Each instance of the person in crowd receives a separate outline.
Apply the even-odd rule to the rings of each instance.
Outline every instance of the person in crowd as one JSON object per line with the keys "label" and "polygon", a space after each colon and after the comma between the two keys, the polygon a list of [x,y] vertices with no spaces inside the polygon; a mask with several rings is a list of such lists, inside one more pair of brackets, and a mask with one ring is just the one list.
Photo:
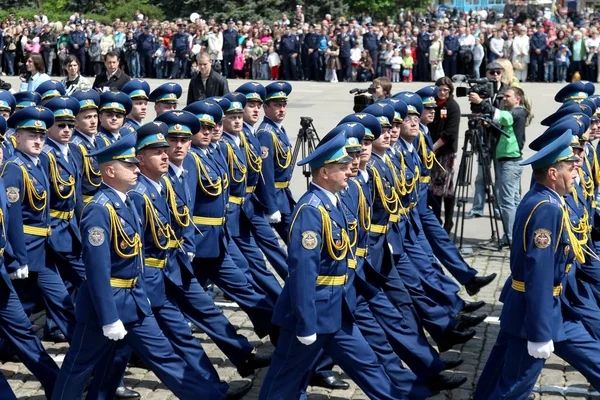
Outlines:
{"label": "person in crowd", "polygon": [[39,53],[32,53],[27,58],[25,64],[26,72],[20,75],[21,82],[19,87],[20,91],[35,91],[39,85],[51,79],[50,77],[46,72],[44,60]]}
{"label": "person in crowd", "polygon": [[80,75],[80,66],[78,58],[72,55],[69,55],[63,64],[63,68],[66,73],[66,76],[61,82],[65,88],[65,93],[68,97],[76,91],[84,89],[88,89],[92,87],[92,85],[88,79]]}
{"label": "person in crowd", "polygon": [[101,92],[112,91],[120,91],[121,89],[131,78],[120,69],[119,68],[119,55],[111,50],[104,57],[105,72],[97,75],[92,86],[95,89]]}
{"label": "person in crowd", "polygon": [[213,70],[212,67],[210,55],[204,51],[197,58],[199,72],[195,77],[190,80],[188,91],[187,106],[197,101],[216,96],[223,96],[229,92],[229,89],[227,79]]}

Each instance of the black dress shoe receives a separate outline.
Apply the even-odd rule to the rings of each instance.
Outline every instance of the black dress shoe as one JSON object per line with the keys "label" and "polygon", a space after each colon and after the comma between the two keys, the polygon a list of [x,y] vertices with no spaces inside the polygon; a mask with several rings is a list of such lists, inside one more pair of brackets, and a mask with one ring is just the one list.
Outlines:
{"label": "black dress shoe", "polygon": [[451,358],[440,357],[441,360],[444,364],[444,370],[448,370],[453,369],[463,364],[464,360],[461,358]]}
{"label": "black dress shoe", "polygon": [[323,387],[332,390],[347,390],[350,386],[348,383],[341,379],[339,377],[336,373],[335,375],[331,375],[326,377],[319,377],[313,376],[310,382],[310,385],[313,386]]}
{"label": "black dress shoe", "polygon": [[118,387],[115,393],[115,399],[129,399],[140,398],[141,396],[139,392],[132,390],[129,389],[123,386],[119,386],[121,387]]}
{"label": "black dress shoe", "polygon": [[241,377],[245,378],[253,374],[256,369],[264,368],[270,365],[272,358],[271,354],[257,354],[251,353],[243,362],[243,364],[237,368],[237,370]]}
{"label": "black dress shoe", "polygon": [[476,326],[483,322],[487,318],[488,314],[476,315],[459,314],[457,317],[458,323],[455,328],[455,330],[460,331],[464,331],[468,329]]}
{"label": "black dress shoe", "polygon": [[479,301],[471,302],[465,301],[465,304],[462,310],[463,313],[469,313],[474,312],[478,310],[486,304],[484,301]]}
{"label": "black dress shoe", "polygon": [[234,385],[230,386],[228,390],[224,396],[224,400],[236,400],[241,399],[252,389],[253,383],[252,381],[238,381],[241,385]]}
{"label": "black dress shoe", "polygon": [[[204,331],[196,325],[193,323],[188,321],[188,326],[189,326],[192,333],[204,333]],[[463,309],[464,311],[464,308]]]}
{"label": "black dress shoe", "polygon": [[67,342],[67,338],[64,334],[59,332],[59,333],[50,334],[43,337],[43,341],[47,341],[57,343],[65,343]]}
{"label": "black dress shoe", "polygon": [[273,324],[273,328],[269,336],[271,342],[274,347],[277,347],[277,344],[279,339],[280,333],[280,329],[278,326],[274,325]]}
{"label": "black dress shoe", "polygon": [[464,285],[467,292],[470,296],[474,296],[479,292],[481,288],[485,287],[495,279],[497,275],[495,272],[489,275],[484,277],[476,277],[472,278],[469,282]]}
{"label": "black dress shoe", "polygon": [[444,352],[449,350],[456,345],[465,343],[472,339],[476,332],[472,329],[467,331],[463,332],[455,330],[450,331],[444,335],[444,340],[440,343],[438,345],[439,352]]}
{"label": "black dress shoe", "polygon": [[446,375],[439,374],[427,382],[427,386],[433,393],[437,393],[443,390],[451,390],[459,387],[463,385],[467,381],[467,377],[463,377]]}

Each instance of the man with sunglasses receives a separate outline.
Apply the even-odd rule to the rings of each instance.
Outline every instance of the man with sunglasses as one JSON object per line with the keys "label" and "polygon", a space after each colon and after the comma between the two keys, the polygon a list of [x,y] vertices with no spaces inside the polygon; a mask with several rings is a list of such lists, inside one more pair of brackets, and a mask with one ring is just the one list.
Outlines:
{"label": "man with sunglasses", "polygon": [[[508,86],[501,82],[504,70],[501,64],[497,62],[492,62],[487,65],[486,70],[486,78],[494,83],[494,92],[492,96],[484,101],[477,93],[470,93],[468,98],[471,103],[471,111],[474,113],[481,113],[486,104],[490,104],[497,109],[504,110],[503,100],[505,92]],[[475,191],[473,205],[467,218],[478,218],[483,216],[485,201],[485,188],[483,171],[480,164],[478,170],[475,185]],[[495,128],[489,128],[493,130]]]}

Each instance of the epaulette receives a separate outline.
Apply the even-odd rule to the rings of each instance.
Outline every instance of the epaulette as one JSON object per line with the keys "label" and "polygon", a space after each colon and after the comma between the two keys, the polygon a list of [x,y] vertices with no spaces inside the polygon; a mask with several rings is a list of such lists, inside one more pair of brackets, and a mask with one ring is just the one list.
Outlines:
{"label": "epaulette", "polygon": [[50,145],[46,144],[45,144],[43,148],[43,152],[46,154],[47,154],[51,153],[53,149]]}
{"label": "epaulette", "polygon": [[552,196],[548,196],[549,200],[549,202],[557,205],[560,206],[562,205],[560,201],[554,197]]}
{"label": "epaulette", "polygon": [[128,192],[128,193],[132,193],[133,192],[143,195],[147,192],[147,187],[140,182],[137,182],[133,187],[132,186]]}
{"label": "epaulette", "polygon": [[321,206],[322,202],[320,198],[314,194],[313,193],[309,199],[308,198],[307,204],[311,206],[317,208],[320,204]]}
{"label": "epaulette", "polygon": [[8,161],[8,163],[13,163],[19,166],[25,165],[22,159],[18,157],[14,157],[14,158]]}
{"label": "epaulette", "polygon": [[70,143],[73,144],[78,145],[82,143],[82,141],[81,137],[73,135],[72,139]]}
{"label": "epaulette", "polygon": [[98,204],[103,206],[107,204],[110,200],[108,196],[107,196],[103,193],[101,193],[94,201]]}
{"label": "epaulette", "polygon": [[373,159],[369,159],[367,162],[367,166],[372,168],[373,166],[374,168],[375,160]]}

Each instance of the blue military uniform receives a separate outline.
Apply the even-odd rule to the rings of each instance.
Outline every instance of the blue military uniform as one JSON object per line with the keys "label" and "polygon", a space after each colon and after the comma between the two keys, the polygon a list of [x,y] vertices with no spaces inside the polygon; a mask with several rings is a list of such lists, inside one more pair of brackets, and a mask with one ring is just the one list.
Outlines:
{"label": "blue military uniform", "polygon": [[[235,54],[235,49],[239,44],[239,32],[235,29],[230,27],[223,31],[223,73],[226,78],[235,78],[234,73],[233,66]],[[233,23],[235,21],[229,20],[228,24]]]}
{"label": "blue military uniform", "polygon": [[[16,102],[15,98],[11,92],[4,90],[0,90],[0,111],[9,113],[9,117],[13,113],[16,107]],[[3,160],[7,160],[14,155],[14,150],[15,140],[13,136],[7,134],[6,129],[4,129],[4,132],[0,138],[2,140]]]}
{"label": "blue military uniform", "polygon": [[[245,253],[248,247],[253,247],[257,244],[279,276],[283,279],[287,278],[287,253],[280,245],[275,233],[268,221],[264,212],[260,212],[262,209],[258,194],[257,189],[263,179],[263,162],[261,145],[254,127],[244,122],[243,133],[247,145],[245,148],[248,165],[246,177],[246,194],[243,209],[251,224],[252,236],[242,236],[237,244],[241,251]],[[239,87],[236,91],[245,94],[248,102],[258,102],[263,103],[266,97],[266,88],[260,84],[255,82],[249,82]]]}
{"label": "blue military uniform", "polygon": [[[389,399],[405,399],[402,390],[393,384],[378,361],[375,354],[359,331],[352,315],[355,308],[355,288],[348,283],[348,268],[352,255],[347,223],[341,202],[334,194],[326,191],[313,183],[300,200],[294,211],[294,222],[290,228],[291,241],[300,245],[290,247],[288,261],[290,274],[276,307],[273,321],[283,329],[274,354],[273,362],[265,378],[259,397],[261,399],[294,399],[304,383],[302,379],[323,350],[331,356],[370,398]],[[305,159],[299,162],[299,166],[308,162],[313,170],[329,163],[347,163],[351,160],[344,149],[346,138],[342,133],[319,146]],[[306,345],[301,343],[299,338],[308,341]]]}
{"label": "blue military uniform", "polygon": [[[320,37],[316,32],[310,33],[310,32],[305,36],[303,44],[303,48],[306,52],[306,62],[304,67],[305,73],[305,78],[308,80],[319,80],[319,51],[318,53]],[[311,26],[311,29],[314,29],[314,26]],[[312,50],[310,54],[308,50]]]}
{"label": "blue military uniform", "polygon": [[153,62],[154,60],[152,56],[154,52],[156,37],[150,32],[150,28],[147,24],[143,30],[137,38],[138,44],[137,49],[138,49],[140,68],[140,74],[142,78],[152,78],[154,74]]}
{"label": "blue military uniform", "polygon": [[[120,90],[126,94],[130,97],[132,101],[139,100],[144,100],[148,101],[151,90],[148,82],[144,80],[140,79],[132,79]],[[126,128],[130,127],[137,131],[138,128],[142,125],[142,121],[138,121],[132,118],[128,115],[125,120],[125,124],[122,126]]]}
{"label": "blue military uniform", "polygon": [[595,86],[592,82],[580,80],[575,82],[570,83],[563,87],[555,96],[555,101],[561,103],[565,103],[572,100],[579,103],[584,99],[594,94],[595,90]]}
{"label": "blue military uniform", "polygon": [[[7,193],[3,180],[0,179],[0,288],[0,297],[2,306],[0,308],[0,322],[2,326],[1,337],[9,343],[15,350],[20,361],[33,373],[43,386],[47,397],[51,397],[58,370],[58,366],[45,351],[40,340],[34,332],[32,325],[23,308],[4,264],[9,263],[14,256],[8,239],[9,233],[12,228],[10,224],[8,212],[10,203],[7,196],[12,195],[11,200],[15,200],[13,192]],[[3,375],[0,379],[5,384],[1,391],[6,398],[16,399]],[[0,117],[0,133],[5,133],[7,126],[6,121]]]}
{"label": "blue military uniform", "polygon": [[[195,235],[194,250],[195,257],[193,263],[194,273],[202,285],[209,280],[222,289],[230,298],[234,299],[249,316],[259,337],[263,337],[272,332],[271,318],[273,306],[272,302],[263,294],[256,292],[246,277],[245,272],[235,264],[228,250],[230,246],[225,221],[228,199],[226,183],[228,183],[227,166],[221,167],[218,160],[218,152],[210,144],[206,149],[193,145],[184,162],[184,167],[188,172],[188,181],[191,190],[190,209],[192,220],[198,233]],[[216,123],[215,117],[222,118],[222,110],[217,104],[207,101],[201,101],[205,106],[203,114],[211,115]],[[194,103],[186,108],[192,108]]]}
{"label": "blue military uniform", "polygon": [[161,85],[151,92],[148,98],[149,102],[159,103],[160,102],[168,103],[177,105],[178,101],[182,94],[182,87],[178,84],[173,82],[169,82]]}
{"label": "blue military uniform", "polygon": [[[27,154],[19,150],[15,150],[15,155],[4,164],[2,175],[6,188],[7,198],[10,204],[8,215],[9,223],[12,227],[8,234],[14,258],[7,268],[10,273],[28,266],[29,276],[24,279],[17,279],[13,283],[27,315],[31,315],[39,302],[43,300],[47,312],[67,339],[71,338],[75,326],[74,307],[56,266],[52,264],[46,264],[47,247],[51,233],[51,217],[50,213],[51,191],[48,164],[43,162],[44,155],[35,156]],[[16,129],[44,135],[54,122],[54,113],[45,107],[37,106],[23,109],[9,117],[8,125]]]}
{"label": "blue military uniform", "polygon": [[[380,41],[377,33],[370,30],[363,35],[363,45],[364,49],[368,51],[370,55],[373,62],[373,67],[375,71],[378,71],[379,62],[378,58],[378,54],[380,47]],[[369,25],[369,29],[370,27],[373,25]]]}
{"label": "blue military uniform", "polygon": [[450,77],[454,76],[457,72],[457,58],[460,48],[460,44],[457,37],[454,33],[455,29],[451,28],[449,35],[444,38],[444,53],[443,66],[445,75]]}
{"label": "blue military uniform", "polygon": [[[568,215],[564,200],[557,192],[537,181],[522,200],[517,210],[511,253],[511,276],[505,283],[500,299],[504,304],[500,320],[500,333],[480,378],[474,399],[525,398],[530,394],[545,362],[544,358],[531,357],[529,348],[537,343],[550,344],[556,354],[581,372],[594,387],[600,387],[600,372],[597,368],[597,360],[600,354],[600,343],[591,337],[581,322],[564,310],[563,286],[568,278],[570,263],[584,261],[583,251],[570,226]],[[541,142],[537,153],[521,164],[531,164],[534,170],[541,169],[562,161],[578,160],[571,149],[572,135],[570,128],[554,140],[549,139]]]}
{"label": "blue military uniform", "polygon": [[[128,344],[176,396],[186,399],[201,398],[222,398],[222,391],[176,354],[169,340],[165,337],[151,311],[151,307],[145,287],[142,221],[132,201],[123,193],[104,184],[84,210],[81,222],[83,257],[86,268],[86,278],[77,298],[77,325],[74,337],[74,346],[70,347],[55,386],[53,398],[60,399],[81,397],[93,367],[97,366],[95,374],[105,376],[111,366],[109,360],[114,349],[122,344]],[[116,160],[123,163],[137,163],[135,156],[135,137],[129,134],[117,142],[90,154],[96,157],[100,164]],[[111,342],[103,333],[102,327],[121,321],[128,332],[121,343]]]}
{"label": "blue military uniform", "polygon": [[65,96],[66,92],[64,85],[59,81],[53,80],[49,80],[42,83],[37,87],[36,92],[40,94],[41,98],[40,104],[44,105],[51,99],[55,97]]}
{"label": "blue military uniform", "polygon": [[[111,112],[123,114],[125,116],[129,114],[133,105],[129,96],[122,92],[118,91],[108,91],[110,92],[105,92],[100,95],[99,114],[103,112]],[[96,144],[100,149],[114,143],[121,138],[134,132],[133,128],[120,128],[119,132],[112,132],[101,125],[98,129],[98,139]]]}
{"label": "blue military uniform", "polygon": [[430,81],[430,67],[429,60],[426,54],[428,54],[431,41],[431,37],[430,33],[425,30],[420,32],[417,37],[417,52],[416,69],[414,77],[416,81]]}
{"label": "blue military uniform", "polygon": [[[282,79],[297,80],[297,57],[300,53],[300,42],[295,33],[286,33],[281,36],[279,49],[282,59]],[[292,56],[296,54],[296,58]]]}
{"label": "blue military uniform", "polygon": [[[546,34],[539,31],[533,33],[530,39],[530,58],[532,81],[543,81],[544,71],[544,65],[545,57],[544,52],[547,46],[547,41],[548,39]],[[541,52],[537,55],[536,51]]]}
{"label": "blue military uniform", "polygon": [[[84,30],[77,29],[71,33],[71,47],[70,52],[75,55],[78,59],[80,64],[80,71],[86,71],[86,53],[85,55],[86,47],[86,34]],[[81,24],[79,21],[77,24],[79,27]],[[77,48],[74,46],[77,45]]]}
{"label": "blue military uniform", "polygon": [[[259,205],[255,211],[267,216],[271,215],[279,211],[281,215],[281,222],[273,225],[284,242],[288,243],[288,233],[291,220],[291,213],[295,204],[291,191],[289,187],[293,169],[291,164],[292,152],[292,146],[284,127],[273,122],[266,116],[257,130],[256,134],[261,145],[262,169],[263,179],[259,181],[256,193]],[[292,90],[291,84],[285,82],[275,82],[266,87],[267,92],[265,101],[287,101],[288,97]]]}
{"label": "blue military uniform", "polygon": [[169,79],[183,79],[187,78],[189,65],[190,43],[189,45],[190,34],[183,32],[177,32],[172,36],[171,40],[173,44],[173,49],[175,52],[175,58],[173,68],[173,70]]}
{"label": "blue military uniform", "polygon": [[[172,216],[172,228],[183,245],[170,248],[165,269],[167,294],[174,299],[183,314],[191,321],[202,329],[237,368],[240,375],[245,377],[253,373],[254,369],[268,365],[270,358],[263,360],[263,364],[257,364],[252,345],[244,336],[240,335],[214,303],[212,299],[204,290],[194,275],[191,259],[196,251],[195,242],[196,227],[191,219],[190,208],[192,208],[190,188],[187,181],[188,171],[181,166],[170,163],[169,171],[162,181],[169,209]],[[189,112],[168,111],[159,118],[169,125],[167,137],[191,139],[192,133],[199,130],[197,119],[203,124],[214,125],[214,118],[210,115],[197,108],[198,116],[190,120]],[[200,106],[204,102],[199,102],[191,107]]]}
{"label": "blue military uniform", "polygon": [[[342,70],[342,76],[337,78],[346,81],[351,81],[352,75],[352,69],[350,55],[351,49],[354,48],[354,41],[352,36],[348,32],[344,33],[343,32],[337,35],[337,43],[339,47],[339,58],[341,62]],[[343,24],[346,26],[349,24]]]}
{"label": "blue military uniform", "polygon": [[[94,157],[87,157],[88,154],[97,150],[99,136],[90,136],[81,132],[76,128],[71,139],[71,153],[81,173],[80,187],[81,195],[77,200],[76,213],[77,218],[80,218],[84,205],[90,201],[93,196],[99,189],[102,179],[97,162]],[[80,107],[79,111],[82,112],[89,110],[98,110],[100,102],[100,95],[92,89],[85,89],[74,92],[72,96],[78,100]]]}

